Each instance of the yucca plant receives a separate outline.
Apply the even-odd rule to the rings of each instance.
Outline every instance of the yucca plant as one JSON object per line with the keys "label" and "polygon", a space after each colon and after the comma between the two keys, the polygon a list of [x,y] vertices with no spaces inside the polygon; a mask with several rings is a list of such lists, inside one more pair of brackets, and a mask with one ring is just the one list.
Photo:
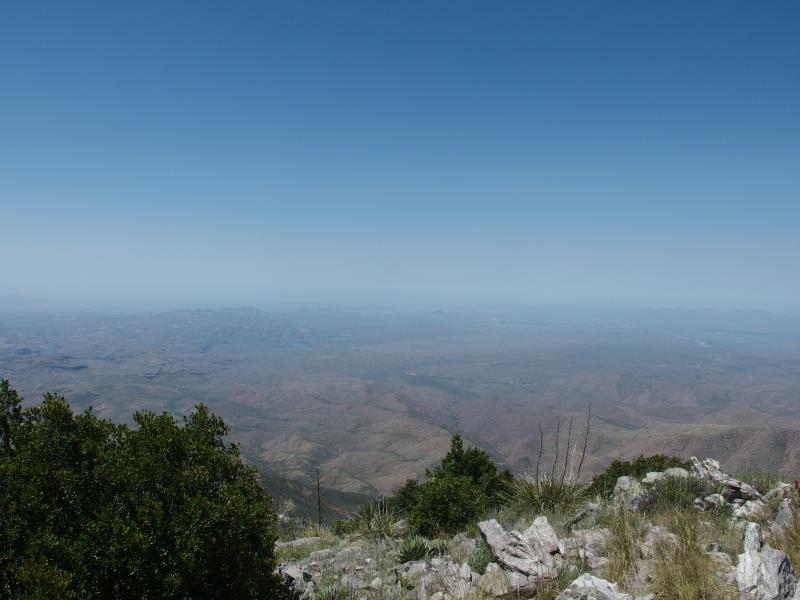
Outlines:
{"label": "yucca plant", "polygon": [[350,518],[351,524],[349,529],[356,538],[383,539],[397,537],[399,532],[398,527],[400,516],[386,499],[376,499],[366,504]]}
{"label": "yucca plant", "polygon": [[587,499],[588,485],[584,482],[571,479],[563,479],[546,474],[538,477],[527,475],[518,476],[510,484],[506,499],[506,503],[511,510],[518,514],[525,515],[536,515],[544,513],[561,512],[568,512],[574,510]]}

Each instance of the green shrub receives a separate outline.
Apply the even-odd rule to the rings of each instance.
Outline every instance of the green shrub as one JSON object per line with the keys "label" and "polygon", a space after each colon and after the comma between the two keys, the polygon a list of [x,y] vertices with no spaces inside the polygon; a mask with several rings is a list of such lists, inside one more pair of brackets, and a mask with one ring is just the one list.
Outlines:
{"label": "green shrub", "polygon": [[501,501],[507,485],[513,478],[507,469],[498,473],[495,463],[485,451],[477,447],[464,448],[463,441],[459,434],[452,436],[450,449],[437,467],[427,473],[430,478],[465,478],[471,481],[474,486],[482,491],[490,505],[498,505]]}
{"label": "green shrub", "polygon": [[97,418],[90,410],[76,415],[62,397],[48,394],[40,405],[21,409],[21,399],[4,380],[0,386],[0,516],[0,595],[6,598],[63,598],[100,599],[233,597],[242,598],[273,598],[275,593],[274,566],[275,514],[271,500],[259,483],[255,470],[242,463],[237,446],[225,446],[226,425],[200,404],[181,427],[170,414],[135,413],[136,429]]}
{"label": "green shrub", "polygon": [[593,477],[589,491],[590,495],[610,496],[618,478],[622,476],[630,476],[639,479],[645,476],[648,472],[661,471],[675,467],[690,468],[692,464],[679,458],[660,454],[648,456],[640,456],[631,461],[613,461],[606,470]]}
{"label": "green shrub", "polygon": [[409,478],[406,483],[391,496],[387,499],[393,508],[400,513],[404,513],[412,509],[418,498],[419,483],[415,480]]}
{"label": "green shrub", "polygon": [[414,532],[430,537],[434,537],[440,534],[454,534],[461,530],[469,523],[477,519],[486,506],[486,498],[481,489],[476,487],[472,481],[465,477],[437,477],[420,485],[418,499],[409,515],[409,525]]}
{"label": "green shrub", "polygon": [[575,510],[588,497],[587,492],[588,486],[583,482],[561,479],[547,475],[540,476],[538,481],[534,476],[517,476],[511,484],[506,496],[506,503],[513,512],[519,515],[534,516],[547,512],[566,512]]}

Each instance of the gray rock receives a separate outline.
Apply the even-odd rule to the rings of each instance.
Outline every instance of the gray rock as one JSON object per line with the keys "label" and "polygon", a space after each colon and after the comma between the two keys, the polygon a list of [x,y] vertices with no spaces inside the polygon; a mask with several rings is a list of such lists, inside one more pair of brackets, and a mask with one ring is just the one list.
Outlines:
{"label": "gray rock", "polygon": [[562,543],[565,554],[570,555],[576,555],[580,558],[586,560],[590,568],[594,570],[599,570],[606,566],[609,561],[604,555],[607,543],[611,536],[611,531],[605,528],[595,527],[590,529],[578,530],[572,530],[572,536],[563,540]]}
{"label": "gray rock", "polygon": [[763,500],[761,494],[754,488],[748,484],[734,478],[722,470],[718,461],[708,458],[700,461],[695,457],[691,457],[692,464],[697,475],[700,479],[704,479],[725,487],[725,491],[722,494],[727,500],[732,501],[736,499],[751,500]]}
{"label": "gray rock", "polygon": [[794,510],[789,499],[785,497],[780,503],[776,517],[772,526],[773,533],[779,533],[792,524],[794,520]]}
{"label": "gray rock", "polygon": [[680,478],[687,478],[691,475],[686,469],[679,467],[672,467],[674,468],[669,468],[664,471],[664,475],[667,477]]}
{"label": "gray rock", "polygon": [[556,557],[540,548],[535,548],[523,538],[521,534],[515,531],[507,531],[494,519],[487,521],[480,522],[478,526],[484,539],[491,549],[499,564],[509,570],[540,579],[551,579],[555,577],[560,563]]}
{"label": "gray rock", "polygon": [[506,575],[509,587],[511,591],[517,594],[522,593],[534,593],[538,585],[538,581],[536,577],[526,575],[513,571],[511,572],[506,572]]}
{"label": "gray rock", "polygon": [[793,487],[791,484],[783,482],[778,482],[775,487],[766,494],[765,493],[765,498],[768,499],[775,497],[784,498],[791,494]]}
{"label": "gray rock", "polygon": [[747,500],[742,504],[736,505],[731,516],[738,519],[750,519],[762,511],[765,505],[765,503],[760,500]]}
{"label": "gray rock", "polygon": [[396,572],[401,575],[405,575],[406,577],[411,578],[427,573],[430,568],[427,562],[423,561],[411,561],[401,564],[396,570]]}
{"label": "gray rock", "polygon": [[279,568],[278,573],[280,584],[280,598],[287,600],[299,600],[305,598],[313,588],[312,575],[297,565],[284,565]]}
{"label": "gray rock", "polygon": [[614,503],[615,507],[625,507],[636,511],[641,501],[647,496],[640,482],[632,477],[628,476],[623,476],[618,478],[613,491]]}
{"label": "gray rock", "polygon": [[706,496],[702,501],[702,505],[705,510],[720,510],[724,509],[727,504],[726,499],[720,494],[716,493]]}
{"label": "gray rock", "polygon": [[576,525],[587,517],[599,511],[600,505],[595,502],[587,502],[577,511],[573,518],[566,522],[564,525],[565,530],[569,531]]}
{"label": "gray rock", "polygon": [[553,555],[561,552],[561,546],[557,535],[545,516],[539,516],[533,522],[521,535],[522,539],[528,543],[538,553],[545,553]]}
{"label": "gray rock", "polygon": [[578,577],[563,591],[557,596],[556,600],[585,600],[589,599],[600,600],[631,600],[631,596],[619,592],[616,585],[603,579],[598,578],[588,573],[584,573]]}
{"label": "gray rock", "polygon": [[665,527],[653,525],[652,523],[648,522],[644,524],[641,545],[641,549],[642,555],[646,558],[654,558],[656,553],[657,546],[661,543],[666,543],[677,544],[677,537],[667,529]]}
{"label": "gray rock", "polygon": [[478,587],[487,595],[494,597],[499,597],[504,595],[510,591],[510,587],[505,573],[497,563],[489,563],[486,568],[485,573],[481,578]]}
{"label": "gray rock", "polygon": [[647,485],[651,485],[665,478],[665,473],[661,472],[648,472],[644,478],[642,479],[642,483]]}
{"label": "gray rock", "polygon": [[445,590],[454,599],[462,600],[469,596],[472,588],[472,572],[468,565],[464,563],[460,565],[450,562],[446,562],[441,566],[439,570]]}
{"label": "gray rock", "polygon": [[797,589],[797,578],[792,569],[788,556],[784,553],[771,547],[763,542],[763,535],[759,525],[755,523],[748,523],[745,529],[744,552],[739,555],[736,571],[736,578],[741,600],[788,600],[793,598]]}

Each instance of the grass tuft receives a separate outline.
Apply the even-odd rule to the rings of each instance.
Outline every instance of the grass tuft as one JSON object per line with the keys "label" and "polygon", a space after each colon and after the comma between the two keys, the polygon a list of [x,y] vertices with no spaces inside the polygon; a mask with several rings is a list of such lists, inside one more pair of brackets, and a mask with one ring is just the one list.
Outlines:
{"label": "grass tuft", "polygon": [[623,508],[609,515],[607,526],[612,533],[606,548],[608,554],[609,562],[605,570],[605,578],[620,585],[622,589],[627,589],[636,569],[637,562],[640,556],[640,542],[643,526],[642,516],[634,512]]}
{"label": "grass tuft", "polygon": [[651,590],[659,600],[731,600],[736,598],[736,591],[734,586],[723,581],[718,571],[718,566],[704,551],[705,543],[701,524],[697,511],[689,509],[675,511],[665,516],[665,522],[672,533],[676,535],[677,543],[663,542],[656,547],[656,559],[652,573]]}

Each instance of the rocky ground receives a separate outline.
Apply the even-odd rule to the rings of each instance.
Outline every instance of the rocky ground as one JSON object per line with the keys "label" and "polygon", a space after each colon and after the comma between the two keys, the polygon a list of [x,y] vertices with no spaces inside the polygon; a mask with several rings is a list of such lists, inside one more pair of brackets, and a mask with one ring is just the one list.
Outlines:
{"label": "rocky ground", "polygon": [[[700,600],[800,600],[800,587],[790,559],[798,561],[800,530],[796,516],[797,492],[791,484],[775,483],[763,490],[726,474],[715,460],[693,460],[693,470],[675,469],[651,473],[640,480],[620,476],[612,497],[588,502],[576,513],[540,515],[529,519],[499,512],[468,530],[448,539],[430,540],[409,536],[402,521],[383,534],[337,536],[322,527],[306,533],[316,534],[277,543],[284,599],[351,600],[385,598],[429,600],[500,598],[631,600],[653,599]],[[710,492],[686,501],[686,490]]]}

